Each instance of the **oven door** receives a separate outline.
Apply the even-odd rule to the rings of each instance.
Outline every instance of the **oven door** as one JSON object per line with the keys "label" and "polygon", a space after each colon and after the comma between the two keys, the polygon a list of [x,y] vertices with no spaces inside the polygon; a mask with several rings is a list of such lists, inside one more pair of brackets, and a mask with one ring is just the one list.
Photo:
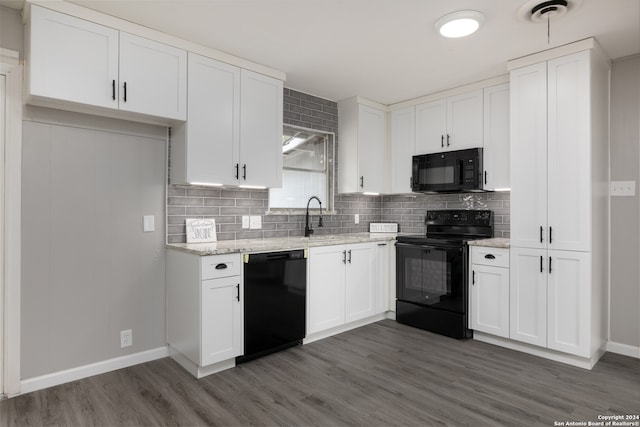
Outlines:
{"label": "oven door", "polygon": [[397,299],[430,307],[460,313],[466,313],[467,299],[466,278],[467,274],[465,245],[425,245],[396,243],[397,265],[396,275]]}

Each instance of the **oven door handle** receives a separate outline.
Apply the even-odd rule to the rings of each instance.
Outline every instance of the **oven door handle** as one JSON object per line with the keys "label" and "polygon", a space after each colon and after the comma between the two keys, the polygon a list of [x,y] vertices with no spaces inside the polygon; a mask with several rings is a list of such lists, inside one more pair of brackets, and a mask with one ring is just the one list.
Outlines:
{"label": "oven door handle", "polygon": [[396,242],[396,247],[401,248],[406,248],[426,250],[436,250],[455,249],[459,249],[462,251],[462,247],[458,245],[443,244],[433,245],[426,245],[414,244],[408,243]]}

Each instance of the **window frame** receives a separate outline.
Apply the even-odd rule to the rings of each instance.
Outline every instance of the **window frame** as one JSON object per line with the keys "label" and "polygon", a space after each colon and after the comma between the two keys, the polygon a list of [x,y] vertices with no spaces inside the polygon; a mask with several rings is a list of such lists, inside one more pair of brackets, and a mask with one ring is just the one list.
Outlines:
{"label": "window frame", "polygon": [[[291,129],[297,131],[305,132],[323,136],[325,139],[325,151],[327,159],[327,164],[325,172],[327,176],[327,190],[328,200],[323,202],[323,214],[335,214],[336,172],[335,164],[336,152],[336,137],[335,132],[326,131],[289,124],[283,124],[283,135],[285,128]],[[269,189],[268,206],[265,215],[300,215],[306,213],[306,207],[289,208],[275,207],[270,206],[271,200],[271,189]],[[283,171],[286,169],[283,161]],[[292,167],[291,170],[299,170]]]}

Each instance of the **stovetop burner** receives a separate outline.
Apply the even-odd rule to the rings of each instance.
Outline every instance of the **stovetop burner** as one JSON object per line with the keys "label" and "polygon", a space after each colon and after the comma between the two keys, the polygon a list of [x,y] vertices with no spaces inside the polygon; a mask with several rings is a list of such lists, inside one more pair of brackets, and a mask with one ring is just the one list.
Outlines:
{"label": "stovetop burner", "polygon": [[423,244],[437,244],[462,245],[471,240],[475,240],[492,237],[493,231],[493,218],[492,211],[488,210],[433,210],[427,211],[425,219],[426,229],[426,235],[412,235],[398,236],[397,241],[402,243]]}

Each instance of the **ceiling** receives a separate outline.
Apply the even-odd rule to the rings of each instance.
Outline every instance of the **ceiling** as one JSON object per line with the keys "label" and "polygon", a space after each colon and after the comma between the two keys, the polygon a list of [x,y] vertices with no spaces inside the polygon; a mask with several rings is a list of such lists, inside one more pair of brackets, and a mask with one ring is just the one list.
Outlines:
{"label": "ceiling", "polygon": [[[121,18],[286,72],[287,87],[333,100],[338,100],[357,95],[385,104],[390,104],[507,73],[505,61],[591,36],[596,38],[612,59],[640,53],[640,0],[570,0],[570,11],[559,19],[551,21],[549,44],[546,24],[535,24],[519,17],[518,11],[525,4],[535,0],[207,0],[72,0],[77,4]],[[469,38],[445,39],[436,34],[432,25],[441,15],[464,9],[480,10],[487,18],[480,30]],[[21,2],[1,0],[4,4]]]}

